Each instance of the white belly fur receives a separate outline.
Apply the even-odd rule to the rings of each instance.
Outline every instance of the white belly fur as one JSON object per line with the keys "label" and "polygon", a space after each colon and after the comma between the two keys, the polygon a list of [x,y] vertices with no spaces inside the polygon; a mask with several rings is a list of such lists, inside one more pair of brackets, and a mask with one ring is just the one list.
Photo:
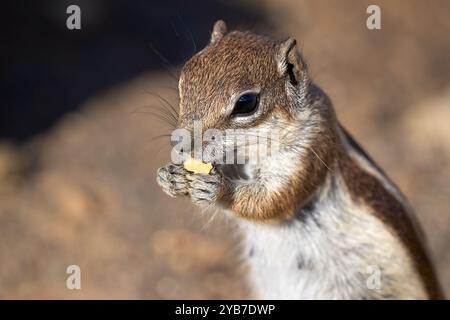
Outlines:
{"label": "white belly fur", "polygon": [[[385,225],[369,212],[365,212],[366,208],[358,208],[344,197],[339,201],[329,202],[325,200],[318,207],[315,213],[315,219],[309,219],[305,222],[297,220],[281,225],[266,225],[242,221],[240,225],[244,236],[244,246],[250,267],[250,280],[257,298],[272,299],[370,299],[383,298],[416,299],[426,298],[425,291],[401,242],[387,229]],[[372,274],[367,272],[369,266],[376,266],[381,270],[380,289],[368,289],[367,280]]]}

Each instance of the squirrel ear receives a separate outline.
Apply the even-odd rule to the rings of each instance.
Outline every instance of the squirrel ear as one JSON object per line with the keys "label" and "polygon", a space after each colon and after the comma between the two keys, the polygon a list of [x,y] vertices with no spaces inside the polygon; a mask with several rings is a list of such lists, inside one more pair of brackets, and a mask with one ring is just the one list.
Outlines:
{"label": "squirrel ear", "polygon": [[294,85],[298,84],[301,74],[302,70],[305,66],[299,54],[296,49],[296,40],[293,38],[289,38],[282,43],[279,47],[276,57],[277,66],[280,76],[284,75],[289,77],[290,82]]}
{"label": "squirrel ear", "polygon": [[214,43],[220,40],[227,32],[227,28],[226,24],[223,20],[219,20],[215,22],[211,36],[210,43]]}

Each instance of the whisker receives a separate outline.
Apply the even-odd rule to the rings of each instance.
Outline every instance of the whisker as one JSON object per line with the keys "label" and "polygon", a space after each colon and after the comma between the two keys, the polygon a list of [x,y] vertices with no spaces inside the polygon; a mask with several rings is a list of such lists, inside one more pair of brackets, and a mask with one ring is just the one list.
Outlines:
{"label": "whisker", "polygon": [[152,50],[158,57],[161,60],[162,64],[166,70],[173,78],[177,83],[178,81],[178,74],[173,71],[172,66],[168,59],[163,55],[155,48],[151,42],[150,41],[149,45]]}
{"label": "whisker", "polygon": [[177,123],[174,123],[172,119],[166,115],[157,113],[156,112],[146,111],[133,111],[132,114],[145,114],[150,115],[160,120],[169,125],[170,125],[171,128],[175,129],[177,125]]}
{"label": "whisker", "polygon": [[158,105],[149,105],[140,107],[130,113],[135,114],[144,114],[146,113],[151,114],[151,112],[146,111],[142,111],[142,109],[147,109],[147,108],[152,110],[157,111],[160,116],[164,116],[165,120],[164,121],[169,123],[172,127],[176,128],[178,123],[178,115],[173,113],[175,113],[175,111],[169,108],[169,109],[160,101],[159,100],[160,104]]}
{"label": "whisker", "polygon": [[333,172],[332,168],[331,170],[330,168],[321,158],[314,150],[312,147],[308,147],[313,153],[323,164],[330,172]]}
{"label": "whisker", "polygon": [[183,29],[186,30],[187,33],[190,39],[193,46],[193,53],[191,54],[195,54],[197,51],[197,46],[194,39],[192,34],[189,29],[188,29],[186,25],[181,17],[180,13],[178,12],[177,11],[177,16],[179,20],[182,24],[183,25]]}
{"label": "whisker", "polygon": [[159,107],[161,107],[161,111],[162,111],[168,114],[173,118],[175,122],[178,122],[179,114],[178,110],[176,110],[174,106],[166,99],[164,98],[160,95],[153,91],[147,89],[147,93],[157,98],[159,102]]}
{"label": "whisker", "polygon": [[176,87],[166,85],[168,86],[162,86],[164,85],[155,87],[153,88],[157,89],[167,89],[172,91],[176,93],[177,93],[177,97],[178,95],[178,88]]}
{"label": "whisker", "polygon": [[[166,143],[155,145],[155,143],[153,143],[161,137],[152,137],[151,139],[144,144],[144,150],[147,150],[147,148],[151,148],[152,152],[152,157],[155,158],[159,155],[162,150],[165,150],[172,146],[168,143]],[[157,152],[155,153],[153,152],[157,150]]]}
{"label": "whisker", "polygon": [[218,213],[218,210],[211,204],[204,209],[204,211],[209,212],[213,211],[210,217],[206,223],[204,223],[201,229],[201,232],[203,232],[207,230],[211,225],[215,218]]}
{"label": "whisker", "polygon": [[178,118],[179,114],[179,111],[166,99],[154,91],[150,89],[148,89],[148,93],[153,95],[157,97],[163,104],[164,102],[166,106],[170,108],[170,109],[177,118]]}
{"label": "whisker", "polygon": [[160,134],[162,135],[158,135],[151,138],[150,141],[153,142],[160,139],[170,137],[173,135],[169,134]]}

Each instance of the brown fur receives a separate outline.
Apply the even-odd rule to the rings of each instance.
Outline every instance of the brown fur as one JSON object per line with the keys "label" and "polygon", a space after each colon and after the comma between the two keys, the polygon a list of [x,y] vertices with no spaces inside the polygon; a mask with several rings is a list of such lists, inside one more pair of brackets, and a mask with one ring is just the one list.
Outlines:
{"label": "brown fur", "polygon": [[[435,271],[430,261],[423,244],[424,239],[418,239],[418,232],[420,233],[412,223],[410,216],[402,204],[389,192],[384,187],[376,178],[368,173],[360,167],[346,154],[342,152],[339,157],[339,168],[348,189],[353,199],[358,202],[362,202],[372,208],[377,217],[384,222],[391,231],[405,246],[424,284],[430,299],[442,299],[443,295],[436,276]],[[350,140],[355,143],[353,139],[349,136]],[[357,149],[361,149],[357,144]]]}

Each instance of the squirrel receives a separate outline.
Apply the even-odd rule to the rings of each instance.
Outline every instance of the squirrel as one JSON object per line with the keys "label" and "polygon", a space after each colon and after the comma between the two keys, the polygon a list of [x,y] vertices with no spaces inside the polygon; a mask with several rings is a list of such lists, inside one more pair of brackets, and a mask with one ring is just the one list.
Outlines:
{"label": "squirrel", "polygon": [[[235,217],[243,236],[243,251],[250,268],[249,281],[256,297],[267,299],[442,299],[443,293],[426,249],[425,238],[404,196],[378,165],[369,157],[338,121],[330,99],[309,77],[307,65],[293,38],[280,41],[246,31],[228,31],[225,22],[219,20],[214,25],[209,44],[186,62],[179,78],[179,108],[178,127],[192,131],[194,120],[201,121],[204,128],[239,129],[250,134],[257,129],[281,131],[279,152],[268,155],[257,164],[215,164],[210,174],[196,174],[185,169],[182,164],[171,163],[157,170],[157,181],[165,193],[173,197],[188,197],[196,205],[218,208],[223,212]],[[371,284],[372,276],[378,276],[380,283]]]}

